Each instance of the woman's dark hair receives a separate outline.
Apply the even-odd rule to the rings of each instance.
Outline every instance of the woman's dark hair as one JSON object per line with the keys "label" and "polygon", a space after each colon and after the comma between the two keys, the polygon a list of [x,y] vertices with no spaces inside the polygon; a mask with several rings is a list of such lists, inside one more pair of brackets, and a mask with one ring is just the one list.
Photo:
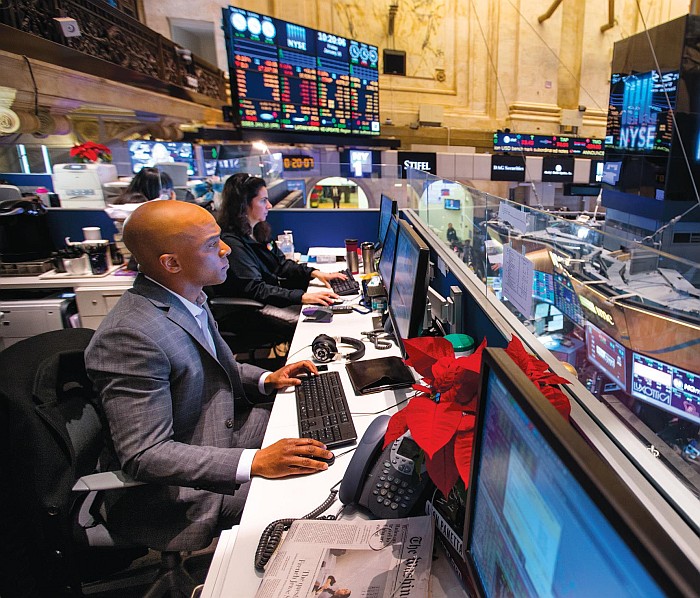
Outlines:
{"label": "woman's dark hair", "polygon": [[266,184],[262,178],[249,175],[245,173],[238,173],[229,177],[223,186],[221,206],[218,213],[217,221],[223,232],[230,232],[243,236],[249,236],[252,232],[251,226],[247,216],[247,210],[253,199]]}
{"label": "woman's dark hair", "polygon": [[171,178],[166,172],[161,172],[158,168],[150,167],[144,167],[134,176],[126,189],[117,199],[114,203],[117,205],[129,203],[141,203],[159,198],[164,191],[169,191],[173,189],[173,183]]}

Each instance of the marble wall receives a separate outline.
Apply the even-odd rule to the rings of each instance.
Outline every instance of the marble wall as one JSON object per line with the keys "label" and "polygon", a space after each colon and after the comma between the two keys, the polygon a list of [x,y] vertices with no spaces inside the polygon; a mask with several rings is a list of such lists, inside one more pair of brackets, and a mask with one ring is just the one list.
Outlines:
{"label": "marble wall", "polygon": [[[522,133],[559,134],[564,108],[564,122],[578,124],[578,135],[604,136],[611,59],[614,42],[689,12],[689,0],[617,0],[610,29],[600,31],[609,22],[608,3],[601,0],[563,0],[550,17],[539,24],[538,18],[554,3],[521,0],[236,0],[236,6],[377,45],[380,49],[387,48],[407,51],[406,76],[380,75],[380,103],[382,123],[391,118],[394,127],[416,127],[421,106],[437,106],[443,112],[442,125],[451,132],[454,139],[507,127]],[[215,22],[217,66],[227,71],[225,44],[220,26],[221,10],[228,2],[209,0],[170,0],[166,2],[142,0],[146,24],[165,36],[170,36],[169,17]],[[390,6],[396,4],[393,35],[389,35]],[[576,115],[579,106],[587,108]]]}

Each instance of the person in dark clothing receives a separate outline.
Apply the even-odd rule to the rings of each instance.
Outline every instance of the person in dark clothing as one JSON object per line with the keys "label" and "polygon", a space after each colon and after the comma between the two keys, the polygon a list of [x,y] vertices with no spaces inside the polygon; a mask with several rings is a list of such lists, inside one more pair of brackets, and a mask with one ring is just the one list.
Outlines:
{"label": "person in dark clothing", "polygon": [[166,172],[161,172],[158,168],[144,167],[134,176],[125,190],[113,203],[113,205],[120,205],[132,203],[143,203],[155,199],[175,199],[175,195],[173,182],[170,176]]}
{"label": "person in dark clothing", "polygon": [[[226,281],[212,289],[216,295],[249,298],[263,303],[266,307],[259,311],[261,322],[249,321],[250,326],[272,326],[292,336],[297,322],[301,304],[331,305],[338,297],[330,288],[329,280],[344,279],[344,275],[338,272],[326,273],[285,258],[271,237],[271,229],[266,220],[268,210],[272,207],[268,200],[267,188],[263,179],[239,173],[228,178],[222,192],[222,202],[217,219],[222,231],[222,238],[232,249],[228,257],[230,265]],[[309,281],[315,277],[329,288],[314,292],[306,292]]]}
{"label": "person in dark clothing", "polygon": [[446,238],[448,242],[452,243],[456,243],[459,241],[456,230],[454,228],[452,223],[448,223],[446,233]]}

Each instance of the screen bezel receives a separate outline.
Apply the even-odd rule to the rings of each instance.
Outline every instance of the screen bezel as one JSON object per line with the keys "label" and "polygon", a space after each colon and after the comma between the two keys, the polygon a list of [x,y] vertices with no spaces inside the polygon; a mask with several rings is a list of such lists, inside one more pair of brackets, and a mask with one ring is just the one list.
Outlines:
{"label": "screen bezel", "polygon": [[[662,527],[612,469],[598,455],[544,397],[538,389],[502,349],[486,348],[483,356],[469,486],[470,490],[477,488],[487,391],[489,374],[493,371],[534,426],[550,446],[610,524],[664,592],[670,595],[690,595],[700,587],[700,573]],[[469,575],[479,596],[486,596],[470,551],[472,523],[476,501],[476,491],[469,491],[467,495],[465,523],[463,538]]]}
{"label": "screen bezel", "polygon": [[429,248],[407,222],[403,220],[398,220],[398,228],[391,284],[388,290],[388,309],[389,317],[396,341],[402,353],[403,358],[407,358],[407,354],[396,324],[396,318],[392,301],[392,297],[394,290],[394,281],[396,274],[396,262],[398,255],[399,240],[403,233],[418,251],[417,259],[415,265],[415,274],[410,309],[408,338],[416,337],[420,332],[420,328],[423,321],[427,300],[427,289],[429,285],[428,275],[429,257]]}
{"label": "screen bezel", "polygon": [[379,261],[378,268],[379,273],[387,293],[387,302],[389,295],[393,276],[393,272],[396,252],[396,245],[399,225],[397,216],[392,216],[389,221],[387,228],[387,234],[384,239],[385,243],[392,227],[392,221],[396,229],[396,233],[394,235],[394,241],[393,254],[391,258],[391,264],[387,265],[390,273],[389,280],[385,280],[385,278],[382,274],[383,269],[383,265],[386,261],[386,251],[382,250]]}
{"label": "screen bezel", "polygon": [[385,195],[381,193],[377,240],[375,247],[379,248],[383,247],[384,241],[389,228],[389,223],[392,216],[397,214],[397,202]]}

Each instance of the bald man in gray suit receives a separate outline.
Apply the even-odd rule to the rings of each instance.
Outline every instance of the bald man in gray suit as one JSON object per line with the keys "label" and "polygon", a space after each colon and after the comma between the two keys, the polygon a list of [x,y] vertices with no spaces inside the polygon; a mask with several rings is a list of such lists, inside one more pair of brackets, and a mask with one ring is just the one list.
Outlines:
{"label": "bald man in gray suit", "polygon": [[139,206],[125,223],[123,241],[138,261],[140,272],[132,289],[126,292],[100,325],[85,353],[88,372],[98,390],[108,424],[116,467],[146,485],[110,493],[106,521],[112,534],[160,550],[193,550],[207,546],[218,531],[236,522],[243,508],[250,476],[277,477],[313,473],[328,467],[311,457],[332,457],[323,444],[311,439],[285,439],[259,450],[269,416],[271,392],[299,383],[298,374],[318,372],[310,360],[291,364],[273,373],[248,364],[238,364],[220,334],[204,300],[203,286],[219,284],[226,278],[230,249],[220,238],[220,229],[210,213],[196,205],[177,201],[152,201]]}

